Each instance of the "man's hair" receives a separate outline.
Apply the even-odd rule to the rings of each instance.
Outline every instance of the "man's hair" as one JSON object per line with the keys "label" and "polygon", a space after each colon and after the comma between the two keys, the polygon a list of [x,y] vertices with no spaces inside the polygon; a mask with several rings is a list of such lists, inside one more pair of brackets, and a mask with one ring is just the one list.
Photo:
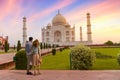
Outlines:
{"label": "man's hair", "polygon": [[29,41],[32,41],[33,39],[33,37],[29,37]]}

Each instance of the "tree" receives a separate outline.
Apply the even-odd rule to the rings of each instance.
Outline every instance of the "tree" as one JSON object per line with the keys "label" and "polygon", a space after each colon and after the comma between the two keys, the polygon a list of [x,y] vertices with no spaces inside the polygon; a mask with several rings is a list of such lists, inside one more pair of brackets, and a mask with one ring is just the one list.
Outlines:
{"label": "tree", "polygon": [[43,48],[42,43],[41,41],[40,46],[41,50]]}
{"label": "tree", "polygon": [[9,43],[7,43],[7,48],[9,51]]}
{"label": "tree", "polygon": [[14,44],[14,49],[15,51],[16,47]]}
{"label": "tree", "polygon": [[51,48],[51,44],[49,44],[49,48]]}
{"label": "tree", "polygon": [[109,40],[103,44],[107,45],[113,45],[113,42]]}
{"label": "tree", "polygon": [[116,43],[115,41],[114,45],[119,46],[120,46],[120,43]]}
{"label": "tree", "polygon": [[54,44],[53,43],[52,48],[55,48],[57,46]]}
{"label": "tree", "polygon": [[48,44],[46,43],[45,47],[48,48]]}
{"label": "tree", "polygon": [[5,52],[8,52],[8,43],[9,42],[5,41],[5,47],[4,45]]}
{"label": "tree", "polygon": [[44,50],[46,47],[45,42],[44,44]]}
{"label": "tree", "polygon": [[56,46],[57,47],[59,47],[58,43]]}
{"label": "tree", "polygon": [[17,50],[18,52],[21,48],[21,45],[20,40],[18,40],[17,46]]}

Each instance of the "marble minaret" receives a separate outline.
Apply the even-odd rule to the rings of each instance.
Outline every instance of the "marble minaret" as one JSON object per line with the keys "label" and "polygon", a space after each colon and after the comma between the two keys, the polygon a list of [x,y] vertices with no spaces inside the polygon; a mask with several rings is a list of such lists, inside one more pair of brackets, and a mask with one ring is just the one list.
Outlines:
{"label": "marble minaret", "polygon": [[23,17],[23,41],[22,46],[25,47],[25,45],[27,38],[27,34],[26,29],[27,31],[26,24],[26,17]]}
{"label": "marble minaret", "polygon": [[80,27],[80,41],[82,41],[82,27]]}
{"label": "marble minaret", "polygon": [[91,33],[92,35],[91,31],[91,27],[90,18],[90,13],[87,13],[87,36],[88,42],[92,42],[92,38]]}

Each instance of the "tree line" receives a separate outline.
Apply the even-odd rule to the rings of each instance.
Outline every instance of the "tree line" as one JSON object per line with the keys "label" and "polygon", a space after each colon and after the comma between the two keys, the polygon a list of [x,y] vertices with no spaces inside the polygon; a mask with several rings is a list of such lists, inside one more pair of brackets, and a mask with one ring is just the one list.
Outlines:
{"label": "tree line", "polygon": [[120,43],[115,43],[117,42],[114,43],[113,41],[109,40],[105,42],[104,45],[113,46],[120,46]]}
{"label": "tree line", "polygon": [[[47,43],[42,43],[41,41],[40,46],[41,49],[54,48],[59,47],[59,45],[55,44],[52,45]],[[17,46],[17,50],[18,52],[21,48],[22,49],[20,40],[18,40]],[[14,44],[14,49],[16,49],[15,46]]]}

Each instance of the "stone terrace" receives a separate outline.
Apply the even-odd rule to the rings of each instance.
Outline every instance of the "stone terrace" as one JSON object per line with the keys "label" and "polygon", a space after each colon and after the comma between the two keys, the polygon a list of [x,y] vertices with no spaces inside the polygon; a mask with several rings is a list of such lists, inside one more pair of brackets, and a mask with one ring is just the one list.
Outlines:
{"label": "stone terrace", "polygon": [[0,70],[0,80],[120,80],[120,70],[92,70],[94,71],[86,70],[81,70],[83,71],[79,70],[41,70],[41,73],[43,74],[39,75],[35,75],[37,76],[31,75],[26,75],[26,71],[24,70]]}

